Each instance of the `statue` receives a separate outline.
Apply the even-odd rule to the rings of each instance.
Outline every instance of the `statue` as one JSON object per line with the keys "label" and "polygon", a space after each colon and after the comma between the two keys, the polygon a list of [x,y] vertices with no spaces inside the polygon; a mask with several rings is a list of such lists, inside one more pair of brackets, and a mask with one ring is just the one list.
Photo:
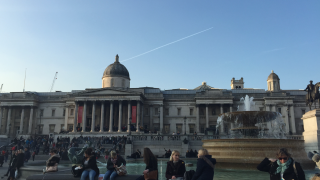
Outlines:
{"label": "statue", "polygon": [[313,82],[311,79],[310,84],[309,83],[304,91],[307,91],[306,100],[306,105],[308,105],[311,111],[311,107],[314,102],[315,105],[315,109],[316,107],[316,100],[318,100],[319,108],[320,106],[320,99],[319,90],[320,84],[319,82],[314,85],[313,86]]}
{"label": "statue", "polygon": [[83,159],[85,150],[89,147],[91,147],[91,140],[90,143],[85,145],[84,146],[83,148],[73,147],[71,147],[68,151],[68,157],[71,162],[75,164],[81,164]]}

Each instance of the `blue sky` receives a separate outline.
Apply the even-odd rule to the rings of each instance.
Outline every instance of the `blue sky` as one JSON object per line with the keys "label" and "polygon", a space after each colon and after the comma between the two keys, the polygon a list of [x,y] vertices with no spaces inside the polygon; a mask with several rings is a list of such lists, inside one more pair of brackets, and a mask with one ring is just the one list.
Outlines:
{"label": "blue sky", "polygon": [[209,85],[216,88],[230,89],[230,82],[233,77],[237,79],[244,78],[246,88],[256,88],[267,89],[267,78],[272,69],[279,75],[282,89],[304,89],[311,78],[315,83],[320,81],[319,71],[320,43],[320,1],[316,0],[305,1],[295,0],[285,1],[273,0],[263,1],[243,0],[215,1],[211,0],[193,1],[184,0],[164,1],[150,1],[144,0],[124,1],[109,1],[57,0],[53,1],[33,0],[26,1],[0,1],[0,84],[3,84],[3,92],[13,92],[22,91],[25,68],[27,68],[26,91],[46,92],[50,90],[55,72],[59,73],[53,90],[69,91],[90,88],[100,88],[102,75],[105,68],[114,61],[115,54],[119,54],[121,61],[135,56],[169,43],[210,28],[212,29],[124,62],[123,63],[129,71],[131,79],[131,87],[157,87],[161,89],[187,88],[191,89],[200,85],[203,80]]}

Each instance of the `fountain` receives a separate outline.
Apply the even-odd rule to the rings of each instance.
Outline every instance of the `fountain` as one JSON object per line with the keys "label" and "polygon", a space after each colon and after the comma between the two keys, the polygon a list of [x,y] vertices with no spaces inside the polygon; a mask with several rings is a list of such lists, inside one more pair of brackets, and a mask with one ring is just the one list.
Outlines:
{"label": "fountain", "polygon": [[203,140],[203,148],[206,148],[211,156],[217,159],[217,168],[232,169],[256,169],[256,166],[266,157],[271,158],[275,158],[277,150],[280,148],[287,148],[295,160],[296,161],[301,163],[304,169],[315,169],[315,164],[307,158],[307,154],[304,148],[304,140],[288,139],[285,132],[285,124],[280,113],[276,112],[262,111],[257,111],[253,98],[246,95],[246,97],[241,99],[242,104],[239,104],[238,111],[234,112],[223,113],[218,117],[217,124],[217,130],[222,125],[228,128],[226,133],[219,133],[221,139],[213,139]]}

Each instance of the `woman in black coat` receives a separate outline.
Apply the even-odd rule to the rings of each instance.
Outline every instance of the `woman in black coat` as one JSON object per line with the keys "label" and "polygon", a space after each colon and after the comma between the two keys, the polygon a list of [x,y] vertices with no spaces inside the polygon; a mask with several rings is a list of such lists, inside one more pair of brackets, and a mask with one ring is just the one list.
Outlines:
{"label": "woman in black coat", "polygon": [[115,168],[118,167],[120,167],[123,163],[124,167],[126,165],[126,161],[121,157],[123,156],[117,155],[116,151],[111,151],[110,153],[110,157],[108,159],[107,163],[107,167],[108,171],[105,174],[103,180],[108,180],[110,177],[110,180],[114,180],[118,175]]}
{"label": "woman in black coat", "polygon": [[171,160],[167,162],[166,176],[167,180],[172,179],[183,180],[184,174],[186,171],[185,165],[184,161],[180,160],[179,155],[180,157],[180,155],[179,151],[173,150],[170,159]]}
{"label": "woman in black coat", "polygon": [[[282,148],[278,151],[277,156],[278,160],[265,158],[257,167],[257,169],[261,171],[268,172],[270,175],[270,180],[281,180],[281,178],[292,180],[305,180],[305,175],[303,170],[300,165],[300,163],[296,162],[291,158],[291,154],[284,148]],[[295,171],[294,169],[296,169],[296,173]]]}
{"label": "woman in black coat", "polygon": [[[157,160],[157,159],[154,155],[149,148],[144,148],[144,152],[143,156],[144,158],[144,162],[146,165],[146,167],[144,171],[143,170],[143,174],[145,174],[149,173],[153,171],[158,171]],[[144,180],[144,176],[141,176],[136,179],[137,180]],[[158,172],[156,172],[157,174],[157,178],[156,180],[158,179]]]}
{"label": "woman in black coat", "polygon": [[96,175],[99,175],[99,170],[97,166],[96,158],[93,152],[92,148],[88,148],[84,153],[85,156],[82,162],[82,167],[78,167],[82,169],[83,169],[82,175],[81,176],[81,180],[86,180],[86,177],[89,176],[89,180],[94,180]]}
{"label": "woman in black coat", "polygon": [[201,149],[198,151],[198,155],[197,166],[196,171],[192,178],[192,180],[209,180],[213,179],[214,175],[214,166],[216,163],[216,159],[212,158],[211,155],[209,155],[207,150],[205,149]]}
{"label": "woman in black coat", "polygon": [[52,149],[50,152],[50,157],[46,162],[46,169],[43,169],[43,173],[49,172],[47,171],[50,166],[56,166],[54,165],[59,164],[60,160],[60,156],[57,151],[56,149]]}

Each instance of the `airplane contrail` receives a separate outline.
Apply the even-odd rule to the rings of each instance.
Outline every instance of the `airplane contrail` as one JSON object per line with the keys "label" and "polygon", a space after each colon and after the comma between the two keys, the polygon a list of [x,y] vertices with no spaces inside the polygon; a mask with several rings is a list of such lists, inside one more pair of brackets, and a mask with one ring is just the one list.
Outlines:
{"label": "airplane contrail", "polygon": [[138,55],[132,57],[124,60],[120,61],[121,62],[127,61],[135,58],[146,54],[156,50],[164,47],[175,43],[191,37],[204,32],[209,30],[213,28],[212,26],[211,28],[209,28],[199,32],[193,34],[180,39],[166,44],[161,46],[148,51]]}

